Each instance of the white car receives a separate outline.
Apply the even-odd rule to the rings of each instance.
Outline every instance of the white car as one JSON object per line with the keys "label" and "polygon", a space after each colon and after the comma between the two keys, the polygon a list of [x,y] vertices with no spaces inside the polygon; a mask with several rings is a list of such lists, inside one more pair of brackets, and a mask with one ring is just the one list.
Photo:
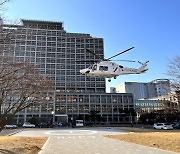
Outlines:
{"label": "white car", "polygon": [[14,125],[8,124],[4,126],[4,128],[9,129],[13,129],[17,128],[17,125]]}
{"label": "white car", "polygon": [[25,122],[22,126],[25,128],[35,128],[35,125],[28,122]]}
{"label": "white car", "polygon": [[83,121],[84,120],[76,120],[76,127],[83,127],[84,126]]}
{"label": "white car", "polygon": [[158,123],[154,124],[153,128],[156,129],[160,129],[169,130],[173,129],[173,126],[171,124],[167,123]]}

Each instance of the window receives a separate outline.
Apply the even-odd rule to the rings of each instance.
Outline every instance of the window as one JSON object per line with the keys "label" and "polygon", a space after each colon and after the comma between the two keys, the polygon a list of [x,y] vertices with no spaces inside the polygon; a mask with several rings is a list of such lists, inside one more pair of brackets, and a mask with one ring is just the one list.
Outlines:
{"label": "window", "polygon": [[106,66],[100,66],[99,69],[101,71],[108,71],[108,67]]}

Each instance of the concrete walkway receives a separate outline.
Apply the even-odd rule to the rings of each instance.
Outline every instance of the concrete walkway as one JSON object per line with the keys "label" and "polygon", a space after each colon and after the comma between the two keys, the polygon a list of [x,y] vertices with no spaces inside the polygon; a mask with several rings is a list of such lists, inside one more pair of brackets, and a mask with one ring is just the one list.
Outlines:
{"label": "concrete walkway", "polygon": [[108,138],[103,136],[107,135],[124,134],[130,133],[129,132],[114,128],[85,128],[79,129],[81,128],[75,129],[64,128],[60,129],[25,129],[25,130],[13,135],[14,136],[37,136],[35,137],[42,136],[47,136],[48,138],[42,149],[39,153],[40,154],[177,154],[174,152],[172,152],[153,148],[140,145],[113,139]]}
{"label": "concrete walkway", "polygon": [[53,136],[49,137],[39,154],[175,154],[175,152],[171,152],[163,150],[148,147],[131,143],[121,141],[108,138],[99,135],[92,135],[90,136]]}

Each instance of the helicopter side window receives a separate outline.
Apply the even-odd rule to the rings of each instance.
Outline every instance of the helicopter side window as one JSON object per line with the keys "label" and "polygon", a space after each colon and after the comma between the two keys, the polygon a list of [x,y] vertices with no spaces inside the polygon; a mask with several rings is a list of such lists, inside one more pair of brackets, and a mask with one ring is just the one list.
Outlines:
{"label": "helicopter side window", "polygon": [[121,65],[118,66],[121,68],[123,68],[123,66]]}
{"label": "helicopter side window", "polygon": [[99,69],[101,71],[103,71],[103,66],[100,66]]}
{"label": "helicopter side window", "polygon": [[99,69],[101,71],[108,71],[108,67],[106,66],[100,66]]}

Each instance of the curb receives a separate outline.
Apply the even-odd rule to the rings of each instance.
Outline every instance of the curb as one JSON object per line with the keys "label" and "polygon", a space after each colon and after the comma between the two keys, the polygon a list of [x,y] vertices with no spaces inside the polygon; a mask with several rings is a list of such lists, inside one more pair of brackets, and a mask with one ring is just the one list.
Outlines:
{"label": "curb", "polygon": [[45,148],[50,138],[49,136],[47,140],[41,149],[38,153],[39,154],[41,154]]}

